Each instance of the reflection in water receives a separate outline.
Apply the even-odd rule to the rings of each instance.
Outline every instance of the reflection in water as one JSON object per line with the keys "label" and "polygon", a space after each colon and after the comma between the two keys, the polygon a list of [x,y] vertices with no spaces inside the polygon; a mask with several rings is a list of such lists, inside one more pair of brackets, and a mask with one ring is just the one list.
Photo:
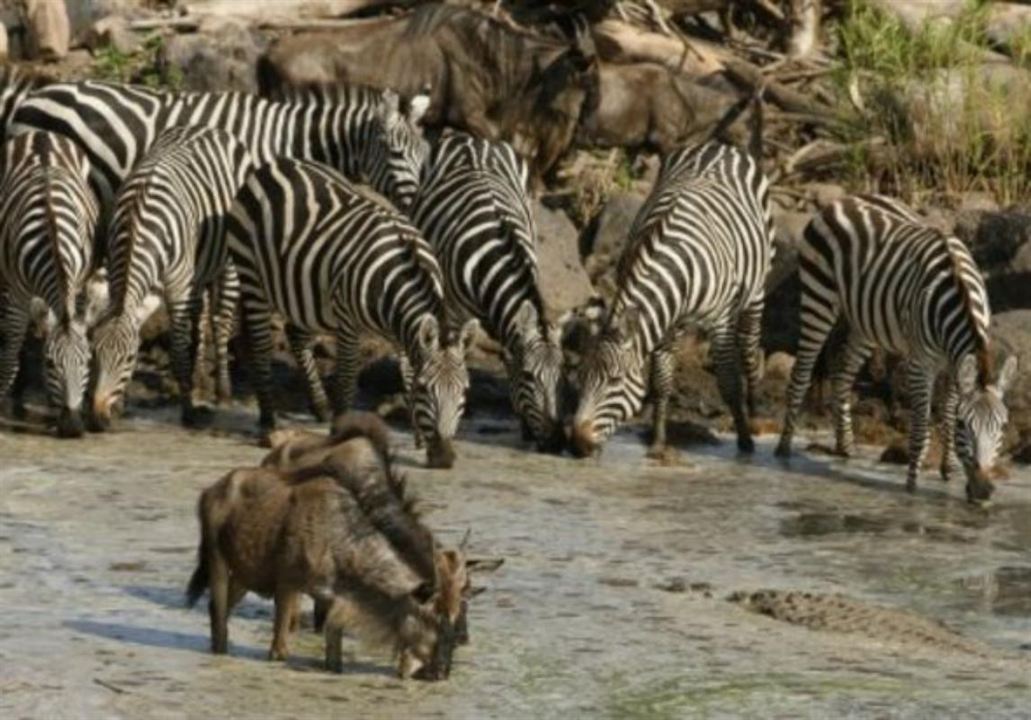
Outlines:
{"label": "reflection in water", "polygon": [[967,591],[971,606],[1004,616],[1022,616],[1031,617],[1031,567],[1017,566],[1001,566],[996,570],[962,579],[959,584],[963,590]]}

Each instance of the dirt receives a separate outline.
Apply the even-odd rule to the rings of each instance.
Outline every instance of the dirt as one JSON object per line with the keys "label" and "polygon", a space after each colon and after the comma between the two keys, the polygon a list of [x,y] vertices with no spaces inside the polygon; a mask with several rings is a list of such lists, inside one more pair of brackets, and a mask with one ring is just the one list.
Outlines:
{"label": "dirt", "polygon": [[[196,433],[177,428],[174,409],[136,409],[116,433],[64,442],[34,433],[0,435],[0,717],[123,717],[449,717],[855,717],[1026,716],[1031,676],[1031,473],[1018,469],[1002,484],[989,511],[971,509],[962,501],[962,486],[925,478],[916,496],[905,494],[900,468],[876,465],[872,447],[852,462],[802,454],[787,465],[772,459],[772,437],[762,437],[756,458],[737,458],[733,442],[683,447],[667,465],[651,462],[636,431],[621,432],[598,460],[579,461],[527,451],[513,422],[481,415],[465,424],[454,471],[426,471],[408,433],[398,433],[398,455],[442,540],[456,543],[470,527],[472,553],[507,559],[502,568],[475,581],[488,588],[470,608],[471,645],[460,650],[449,682],[432,684],[396,680],[388,653],[352,644],[345,674],[329,674],[320,667],[321,638],[302,630],[285,665],[264,660],[271,632],[270,603],[250,596],[231,619],[229,657],[209,655],[206,611],[184,609],[182,593],[195,559],[197,531],[193,508],[199,491],[233,466],[258,462],[253,407],[239,405],[218,413],[214,430]],[[729,594],[768,587],[769,617],[725,600]]]}

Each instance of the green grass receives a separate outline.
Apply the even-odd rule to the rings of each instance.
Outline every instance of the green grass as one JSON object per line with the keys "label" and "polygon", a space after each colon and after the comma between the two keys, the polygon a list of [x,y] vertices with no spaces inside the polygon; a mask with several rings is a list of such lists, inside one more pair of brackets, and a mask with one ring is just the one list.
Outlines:
{"label": "green grass", "polygon": [[138,51],[131,53],[124,53],[111,46],[100,48],[94,55],[93,76],[98,79],[118,82],[140,84],[157,89],[178,90],[182,87],[183,76],[180,68],[171,66],[162,68],[160,59],[165,38],[162,34],[156,33],[147,37]]}

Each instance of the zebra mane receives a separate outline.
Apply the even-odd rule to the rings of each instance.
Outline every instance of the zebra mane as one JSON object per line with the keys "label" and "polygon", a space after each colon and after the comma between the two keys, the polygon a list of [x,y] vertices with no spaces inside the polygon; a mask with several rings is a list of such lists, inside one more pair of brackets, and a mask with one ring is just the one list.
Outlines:
{"label": "zebra mane", "polygon": [[45,206],[44,210],[46,229],[51,246],[55,271],[64,311],[63,316],[60,320],[62,326],[68,327],[75,310],[74,299],[69,297],[69,284],[64,265],[61,260],[61,251],[57,219],[53,204],[53,182],[52,171],[54,167],[52,163],[53,156],[52,139],[47,133],[33,133],[32,143],[34,152],[39,156],[42,166],[42,174],[45,197]]}
{"label": "zebra mane", "polygon": [[302,102],[318,106],[324,106],[341,104],[346,105],[353,103],[359,106],[370,100],[376,103],[381,101],[383,89],[363,84],[345,84],[313,81],[278,88],[273,92],[267,94],[266,99],[273,102],[289,103],[294,102]]}
{"label": "zebra mane", "polygon": [[136,222],[142,211],[142,207],[146,201],[150,183],[145,181],[141,184],[131,207],[128,212],[127,231],[127,243],[121,259],[125,266],[120,274],[114,266],[113,255],[110,259],[112,280],[120,276],[123,281],[116,286],[117,294],[111,298],[110,310],[112,315],[125,312],[125,304],[129,288],[129,268],[136,250],[138,231]]}
{"label": "zebra mane", "polygon": [[974,299],[973,294],[964,277],[963,257],[953,248],[953,239],[941,232],[942,242],[949,257],[953,281],[958,291],[965,315],[971,327],[975,340],[979,383],[983,386],[989,382],[992,370],[992,361],[990,339],[978,321],[974,309]]}

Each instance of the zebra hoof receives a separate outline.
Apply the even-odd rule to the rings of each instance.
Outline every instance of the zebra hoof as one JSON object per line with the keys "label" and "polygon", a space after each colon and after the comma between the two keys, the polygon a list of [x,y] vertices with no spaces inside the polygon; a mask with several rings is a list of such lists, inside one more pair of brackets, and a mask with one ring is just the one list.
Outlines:
{"label": "zebra hoof", "polygon": [[181,417],[181,422],[184,427],[195,428],[204,428],[211,425],[214,418],[214,414],[210,408],[204,407],[193,407],[189,408],[184,408]]}
{"label": "zebra hoof", "polygon": [[916,477],[908,477],[906,483],[906,491],[911,494],[915,494],[917,487]]}
{"label": "zebra hoof", "polygon": [[791,457],[792,453],[791,447],[789,443],[780,442],[774,452],[775,456],[782,459],[787,459]]}
{"label": "zebra hoof", "polygon": [[752,454],[755,450],[755,444],[753,438],[746,436],[739,436],[737,443],[739,452],[747,454]]}

